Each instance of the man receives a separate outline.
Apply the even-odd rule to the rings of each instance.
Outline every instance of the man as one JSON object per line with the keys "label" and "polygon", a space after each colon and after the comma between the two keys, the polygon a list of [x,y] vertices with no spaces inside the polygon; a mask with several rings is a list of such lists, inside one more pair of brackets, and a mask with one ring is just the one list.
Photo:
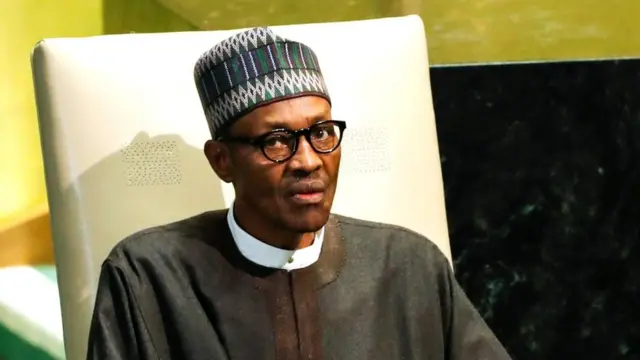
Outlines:
{"label": "man", "polygon": [[213,211],[134,234],[117,245],[103,264],[90,334],[88,359],[264,360],[323,359],[350,360],[439,359],[505,359],[509,357],[457,284],[445,256],[425,237],[397,226],[367,222],[330,214],[336,187],[341,155],[340,145],[347,123],[332,118],[330,98],[315,54],[308,46],[282,38],[266,28],[255,28],[238,34],[216,45],[196,62],[195,80],[212,136],[203,149],[217,177],[234,185],[237,200],[227,211]]}

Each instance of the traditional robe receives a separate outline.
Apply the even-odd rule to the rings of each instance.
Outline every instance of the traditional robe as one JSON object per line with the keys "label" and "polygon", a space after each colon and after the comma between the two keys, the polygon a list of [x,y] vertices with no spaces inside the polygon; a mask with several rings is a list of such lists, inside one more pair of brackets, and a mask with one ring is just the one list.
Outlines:
{"label": "traditional robe", "polygon": [[446,258],[433,243],[417,233],[398,227],[332,215],[326,226],[320,257],[312,266],[290,271],[257,265],[244,257],[234,241],[226,219],[227,211],[215,211],[137,233],[119,243],[103,263],[89,339],[88,359],[257,360],[375,360],[450,359],[454,360],[509,359],[508,355],[458,285]]}

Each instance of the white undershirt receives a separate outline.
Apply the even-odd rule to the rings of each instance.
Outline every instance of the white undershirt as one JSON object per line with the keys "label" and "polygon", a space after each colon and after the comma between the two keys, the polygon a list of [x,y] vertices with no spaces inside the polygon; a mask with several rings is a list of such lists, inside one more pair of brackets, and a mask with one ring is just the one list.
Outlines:
{"label": "white undershirt", "polygon": [[316,234],[313,244],[307,247],[296,250],[285,250],[270,245],[255,238],[242,229],[236,222],[233,212],[233,203],[229,208],[227,220],[231,233],[238,248],[242,255],[256,264],[271,268],[282,269],[289,271],[307,267],[315,263],[318,259],[320,255],[324,238],[324,227],[319,231]]}

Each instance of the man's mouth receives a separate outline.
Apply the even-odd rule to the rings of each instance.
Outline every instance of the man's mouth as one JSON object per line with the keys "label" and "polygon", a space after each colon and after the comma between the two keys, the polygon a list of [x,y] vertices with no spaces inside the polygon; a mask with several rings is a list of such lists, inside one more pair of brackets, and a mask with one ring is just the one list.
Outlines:
{"label": "man's mouth", "polygon": [[292,186],[291,193],[292,194],[291,199],[296,203],[302,205],[308,205],[317,204],[323,201],[325,194],[326,187],[322,182],[317,180],[315,181],[311,181],[299,182]]}
{"label": "man's mouth", "polygon": [[296,194],[292,197],[294,201],[295,202],[302,205],[309,205],[321,203],[324,198],[324,192],[315,192],[313,193],[308,193]]}

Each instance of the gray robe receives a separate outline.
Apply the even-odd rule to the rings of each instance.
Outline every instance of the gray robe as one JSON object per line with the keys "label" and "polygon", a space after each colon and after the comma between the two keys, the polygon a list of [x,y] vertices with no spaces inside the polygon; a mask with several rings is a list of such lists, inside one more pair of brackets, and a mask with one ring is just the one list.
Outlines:
{"label": "gray robe", "polygon": [[312,266],[290,272],[262,267],[251,262],[240,254],[227,227],[226,210],[206,213],[174,223],[141,231],[120,242],[103,263],[89,340],[88,359],[113,360],[117,359],[230,360],[424,360],[449,359],[454,360],[509,359],[508,355],[456,282],[446,258],[432,242],[417,233],[398,227],[332,215],[326,229],[322,252],[318,261]]}

